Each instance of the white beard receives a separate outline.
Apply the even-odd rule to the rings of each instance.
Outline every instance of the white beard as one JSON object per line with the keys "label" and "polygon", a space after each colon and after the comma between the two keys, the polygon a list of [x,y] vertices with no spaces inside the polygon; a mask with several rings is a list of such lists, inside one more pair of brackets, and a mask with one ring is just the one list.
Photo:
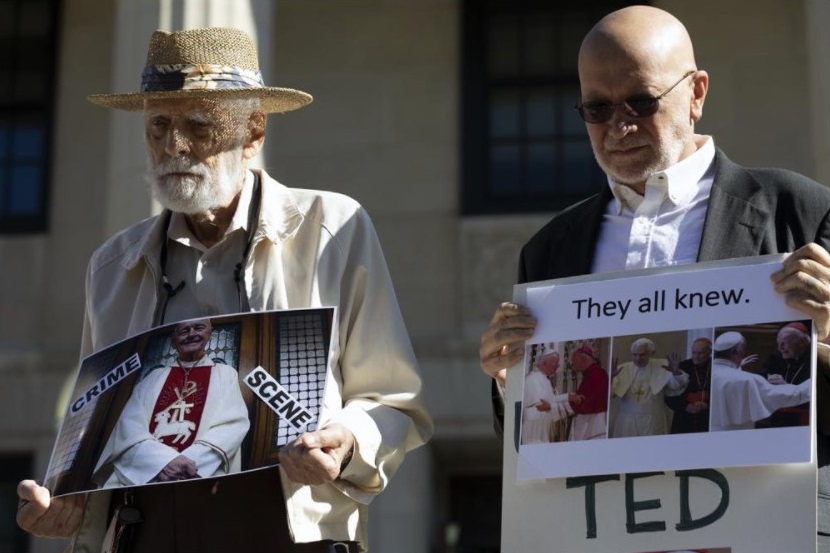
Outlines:
{"label": "white beard", "polygon": [[[153,195],[162,206],[172,211],[187,214],[202,213],[229,205],[240,191],[244,182],[241,149],[236,149],[218,154],[216,167],[212,169],[201,162],[195,162],[187,158],[173,158],[154,165],[148,155],[148,166],[147,177],[152,187]],[[177,172],[190,174],[186,175],[170,175]]]}

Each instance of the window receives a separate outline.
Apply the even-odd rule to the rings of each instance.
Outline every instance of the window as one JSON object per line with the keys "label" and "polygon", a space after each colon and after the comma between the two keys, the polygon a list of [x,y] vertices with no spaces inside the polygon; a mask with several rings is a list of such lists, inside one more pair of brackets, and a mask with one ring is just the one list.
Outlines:
{"label": "window", "polygon": [[16,525],[17,499],[17,485],[20,480],[33,477],[34,469],[31,454],[13,454],[5,453],[0,458],[0,552],[24,552],[29,551],[29,540],[27,534]]}
{"label": "window", "polygon": [[58,0],[0,0],[0,233],[29,233],[45,231],[47,224],[48,190],[53,110],[53,99],[56,59]]}
{"label": "window", "polygon": [[577,55],[582,39],[591,26],[604,15],[629,3],[620,1],[564,2],[505,0],[466,0],[463,5],[463,46],[462,119],[463,141],[463,212],[469,215],[556,210],[587,196],[607,181],[594,160],[584,124],[574,109],[580,94],[577,69]]}

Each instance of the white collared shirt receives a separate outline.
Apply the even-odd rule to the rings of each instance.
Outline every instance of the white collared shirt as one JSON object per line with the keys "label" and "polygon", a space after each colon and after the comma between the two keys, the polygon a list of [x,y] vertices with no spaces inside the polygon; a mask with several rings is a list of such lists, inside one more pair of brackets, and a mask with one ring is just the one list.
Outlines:
{"label": "white collared shirt", "polygon": [[645,194],[641,196],[629,188],[609,180],[614,199],[608,203],[601,225],[591,273],[601,273],[632,269],[692,263],[697,259],[709,197],[713,181],[715,148],[713,138],[705,135],[704,141],[693,154],[665,170],[651,175],[646,182]]}

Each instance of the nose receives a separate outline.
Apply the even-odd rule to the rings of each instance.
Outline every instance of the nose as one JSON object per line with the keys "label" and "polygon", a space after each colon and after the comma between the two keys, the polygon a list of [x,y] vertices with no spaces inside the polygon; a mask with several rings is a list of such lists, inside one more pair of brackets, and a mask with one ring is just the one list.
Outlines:
{"label": "nose", "polygon": [[190,152],[190,142],[178,128],[174,126],[169,131],[166,138],[165,147],[165,152],[172,157],[187,156]]}
{"label": "nose", "polygon": [[608,132],[611,137],[618,140],[623,138],[629,134],[637,131],[637,125],[636,120],[627,115],[622,109],[618,108],[614,112],[612,119],[608,122],[609,128]]}

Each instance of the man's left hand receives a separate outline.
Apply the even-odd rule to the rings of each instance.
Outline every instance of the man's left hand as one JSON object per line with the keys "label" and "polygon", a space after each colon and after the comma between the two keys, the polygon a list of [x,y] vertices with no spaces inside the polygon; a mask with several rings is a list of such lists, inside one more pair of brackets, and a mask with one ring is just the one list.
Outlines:
{"label": "man's left hand", "polygon": [[785,258],[780,269],[771,275],[775,291],[784,294],[787,305],[802,312],[814,321],[819,340],[827,340],[830,335],[830,254],[822,247],[813,242],[800,248]]}
{"label": "man's left hand", "polygon": [[342,461],[353,448],[355,443],[354,435],[344,425],[337,423],[333,423],[315,432],[304,433],[292,442],[284,446],[279,453],[280,462],[287,475],[292,481],[302,484],[317,485],[333,481],[340,475]]}

